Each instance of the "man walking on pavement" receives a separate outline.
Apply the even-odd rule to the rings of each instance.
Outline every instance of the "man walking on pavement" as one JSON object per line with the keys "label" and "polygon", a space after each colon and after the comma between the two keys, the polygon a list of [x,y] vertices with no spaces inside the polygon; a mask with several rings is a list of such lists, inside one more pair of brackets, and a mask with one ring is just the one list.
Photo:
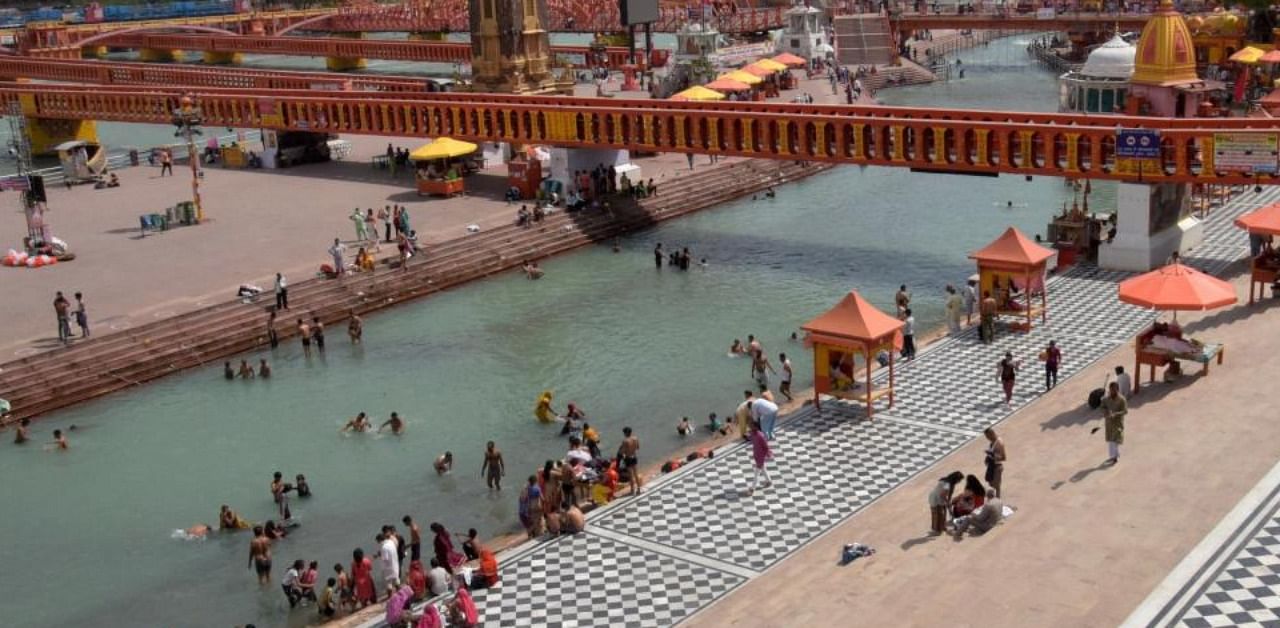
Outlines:
{"label": "man walking on pavement", "polygon": [[1108,395],[1103,398],[1102,407],[1104,414],[1104,436],[1108,446],[1109,459],[1105,463],[1114,465],[1118,462],[1120,447],[1124,439],[1124,420],[1127,413],[1127,401],[1119,392],[1119,383],[1111,382],[1109,386]]}
{"label": "man walking on pavement", "polygon": [[276,310],[289,309],[287,293],[287,282],[281,273],[276,273],[275,286]]}

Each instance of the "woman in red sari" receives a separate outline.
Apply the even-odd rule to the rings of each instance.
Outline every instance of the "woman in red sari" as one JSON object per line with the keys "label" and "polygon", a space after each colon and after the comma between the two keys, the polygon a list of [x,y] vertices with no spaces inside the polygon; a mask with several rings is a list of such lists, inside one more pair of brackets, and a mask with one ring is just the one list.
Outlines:
{"label": "woman in red sari", "polygon": [[353,559],[351,567],[352,578],[354,582],[355,600],[359,606],[363,607],[376,602],[376,594],[372,574],[373,565],[371,560],[364,556],[363,549],[357,548],[353,552]]}

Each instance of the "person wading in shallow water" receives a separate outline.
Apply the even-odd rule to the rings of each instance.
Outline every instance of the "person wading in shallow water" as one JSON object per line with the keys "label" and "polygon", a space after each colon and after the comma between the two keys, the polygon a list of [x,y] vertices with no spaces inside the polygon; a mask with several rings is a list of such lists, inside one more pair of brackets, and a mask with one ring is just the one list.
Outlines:
{"label": "person wading in shallow water", "polygon": [[486,446],[481,472],[482,476],[486,478],[488,488],[492,490],[501,490],[501,479],[505,474],[505,467],[502,455],[493,441],[489,441]]}

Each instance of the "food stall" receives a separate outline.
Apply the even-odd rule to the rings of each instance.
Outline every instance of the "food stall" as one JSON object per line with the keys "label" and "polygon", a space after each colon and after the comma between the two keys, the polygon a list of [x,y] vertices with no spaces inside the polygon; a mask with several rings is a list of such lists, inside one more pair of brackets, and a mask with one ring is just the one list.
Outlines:
{"label": "food stall", "polygon": [[[1047,292],[1044,281],[1047,262],[1054,255],[1053,251],[1029,239],[1014,227],[1009,227],[1004,233],[986,247],[970,254],[970,258],[977,261],[980,297],[988,293],[997,301],[997,316],[1012,316],[1026,320],[1010,326],[1015,330],[1030,331],[1035,317],[1040,316],[1042,323],[1047,319]],[[1034,298],[1037,294],[1040,298],[1038,305]]]}
{"label": "food stall", "polygon": [[461,175],[467,166],[454,160],[475,153],[479,147],[475,144],[446,137],[440,137],[410,153],[410,159],[415,165],[417,189],[419,195],[435,195],[448,197],[465,193],[465,185]]}
{"label": "food stall", "polygon": [[1225,347],[1220,343],[1207,343],[1185,336],[1176,319],[1176,312],[1180,310],[1199,311],[1224,307],[1236,303],[1238,299],[1231,284],[1179,263],[1175,253],[1175,259],[1171,264],[1139,276],[1128,279],[1118,284],[1119,301],[1156,310],[1171,310],[1175,312],[1174,320],[1169,323],[1158,322],[1135,339],[1135,370],[1133,388],[1135,395],[1140,389],[1140,371],[1142,364],[1150,366],[1150,380],[1154,382],[1156,366],[1172,366],[1173,362],[1181,360],[1197,362],[1203,365],[1203,374],[1208,375],[1211,360],[1222,364]]}
{"label": "food stall", "polygon": [[1251,261],[1251,276],[1249,302],[1252,305],[1255,301],[1255,286],[1260,300],[1264,294],[1266,286],[1276,284],[1280,277],[1280,254],[1272,245],[1271,239],[1280,233],[1280,203],[1274,203],[1239,217],[1234,221],[1235,225],[1249,232],[1251,238],[1265,239]]}
{"label": "food stall", "polygon": [[[824,394],[837,398],[854,400],[865,403],[868,417],[872,417],[874,401],[882,397],[888,397],[889,408],[894,402],[894,355],[901,342],[900,330],[904,326],[903,322],[882,312],[865,300],[855,291],[851,291],[835,307],[801,326],[806,333],[806,344],[814,350],[814,407],[820,410],[820,395]],[[876,389],[872,377],[872,366],[881,350],[889,353],[887,384]],[[866,370],[866,382],[858,382],[855,370],[855,358],[862,355]]]}
{"label": "food stall", "polygon": [[751,89],[750,95],[752,100],[764,100],[763,92],[758,89],[765,80],[749,72],[741,70],[735,70],[722,75],[718,79],[727,78],[734,81],[748,85]]}
{"label": "food stall", "polygon": [[739,93],[751,91],[750,85],[729,78],[721,77],[707,84],[705,87],[718,92],[727,93]]}

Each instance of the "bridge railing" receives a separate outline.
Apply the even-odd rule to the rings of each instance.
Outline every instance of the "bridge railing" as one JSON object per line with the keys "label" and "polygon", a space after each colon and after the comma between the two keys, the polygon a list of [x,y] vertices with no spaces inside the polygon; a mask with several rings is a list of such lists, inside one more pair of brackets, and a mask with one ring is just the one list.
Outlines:
{"label": "bridge railing", "polygon": [[[431,94],[371,94],[295,92],[258,93],[221,90],[196,95],[209,125],[394,136],[436,137],[448,136],[467,140],[709,154],[891,166],[964,173],[1002,173],[1083,178],[1134,180],[1137,176],[1116,166],[1115,135],[1117,126],[1155,128],[1161,131],[1161,156],[1143,176],[1145,182],[1280,183],[1280,177],[1222,172],[1214,167],[1213,134],[1250,128],[1274,132],[1271,120],[1247,119],[1173,120],[1129,117],[781,104],[717,103]],[[27,100],[40,117],[155,122],[166,120],[181,93],[15,86],[0,88],[0,101]]]}

